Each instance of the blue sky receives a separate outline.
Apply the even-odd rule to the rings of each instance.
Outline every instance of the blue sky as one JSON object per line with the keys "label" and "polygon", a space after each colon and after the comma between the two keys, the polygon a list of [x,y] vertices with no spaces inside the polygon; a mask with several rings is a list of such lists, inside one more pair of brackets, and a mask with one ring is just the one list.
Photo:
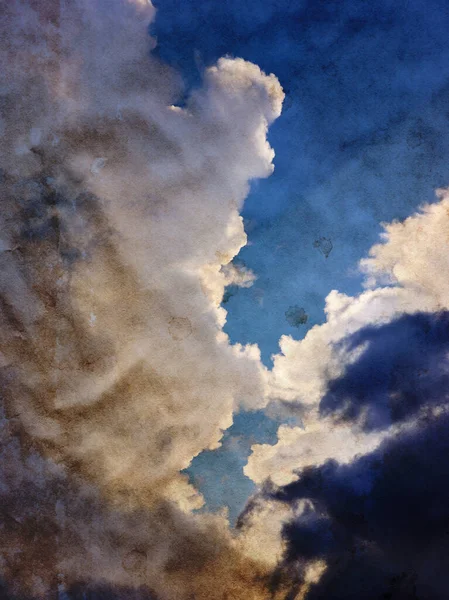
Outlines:
{"label": "blue sky", "polygon": [[[441,0],[398,2],[263,0],[228,1],[165,0],[155,3],[158,13],[151,32],[157,36],[157,55],[181,71],[187,90],[200,83],[202,70],[225,54],[250,60],[278,77],[286,93],[283,113],[269,131],[269,140],[276,153],[274,174],[268,179],[254,182],[243,211],[249,243],[237,257],[259,277],[251,288],[229,289],[226,300],[228,315],[226,330],[233,341],[257,343],[268,366],[282,333],[301,339],[312,325],[324,322],[324,299],[331,289],[357,294],[361,280],[356,265],[378,238],[382,223],[408,217],[421,203],[433,201],[435,189],[449,182],[447,76],[449,49],[446,43],[449,5]],[[223,449],[198,457],[189,470],[212,509],[226,503],[235,517],[253,486],[239,471],[244,463],[249,446],[245,437],[256,425],[257,441],[274,443],[276,426],[267,417],[252,414],[238,417],[236,425],[226,434]],[[303,308],[308,317],[306,323],[294,325],[285,316],[290,307]],[[324,238],[333,244],[327,258],[318,246]],[[233,469],[232,485],[227,489],[221,471]]]}

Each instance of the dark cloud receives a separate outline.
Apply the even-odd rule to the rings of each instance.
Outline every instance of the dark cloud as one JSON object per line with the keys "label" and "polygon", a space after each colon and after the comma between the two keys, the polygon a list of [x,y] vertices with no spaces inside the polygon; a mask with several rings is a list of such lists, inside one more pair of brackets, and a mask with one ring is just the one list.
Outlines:
{"label": "dark cloud", "polygon": [[341,343],[351,351],[368,345],[358,360],[347,367],[344,375],[330,383],[328,391],[321,401],[320,410],[322,415],[336,414],[340,420],[358,420],[365,430],[382,429],[388,428],[391,424],[405,420],[425,405],[446,404],[449,387],[449,374],[447,356],[449,352],[449,313],[444,312],[439,315],[425,314],[406,315],[395,321],[386,325],[363,328]]}
{"label": "dark cloud", "polygon": [[[307,599],[324,598],[410,598],[401,589],[412,581],[419,599],[444,598],[449,582],[449,577],[444,565],[449,548],[449,470],[448,461],[449,441],[447,437],[448,416],[430,422],[419,422],[412,431],[384,444],[376,451],[345,466],[330,461],[322,467],[305,468],[298,481],[275,493],[275,497],[290,504],[304,499],[311,503],[298,519],[289,523],[284,530],[287,546],[286,561],[300,564],[314,559],[326,559],[328,570],[319,584],[310,593]],[[396,592],[392,587],[393,580],[398,584]]]}
{"label": "dark cloud", "polygon": [[375,451],[358,457],[351,463],[342,465],[332,459],[320,466],[311,466],[298,471],[299,480],[280,488],[267,484],[265,496],[291,506],[295,515],[282,529],[286,545],[283,568],[302,576],[308,566],[319,560],[326,562],[327,569],[319,582],[309,587],[306,600],[332,599],[403,600],[409,599],[434,600],[446,598],[449,581],[447,558],[449,551],[449,419],[447,402],[449,331],[449,314],[407,315],[386,326],[364,328],[348,341],[352,347],[368,343],[367,349],[342,377],[332,383],[321,407],[327,415],[343,415],[345,420],[361,424],[366,429],[390,427],[390,435]]}

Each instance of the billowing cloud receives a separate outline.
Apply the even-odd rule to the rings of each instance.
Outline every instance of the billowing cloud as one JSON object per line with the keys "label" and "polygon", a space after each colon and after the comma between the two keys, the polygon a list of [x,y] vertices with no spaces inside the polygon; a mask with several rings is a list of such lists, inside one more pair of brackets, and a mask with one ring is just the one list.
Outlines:
{"label": "billowing cloud", "polygon": [[[338,381],[350,369],[357,370],[364,361],[373,361],[370,381],[374,376],[381,386],[393,385],[386,375],[389,365],[389,352],[398,349],[392,342],[399,334],[403,339],[417,335],[414,321],[405,319],[385,330],[376,338],[376,327],[385,326],[404,315],[412,315],[418,312],[436,312],[449,308],[446,275],[449,270],[449,258],[444,250],[449,222],[449,195],[440,189],[438,202],[423,207],[420,211],[403,222],[386,225],[382,243],[373,247],[369,258],[361,261],[360,266],[366,276],[366,291],[353,298],[333,290],[326,299],[326,322],[311,329],[303,340],[295,340],[290,336],[283,336],[280,341],[281,353],[274,356],[274,368],[269,374],[268,392],[272,399],[299,406],[306,429],[282,426],[279,431],[279,441],[276,446],[256,445],[245,469],[247,475],[259,482],[270,476],[283,483],[294,478],[293,471],[301,465],[318,464],[332,458],[342,461],[349,461],[360,452],[371,450],[381,441],[385,432],[362,432],[358,424],[336,429],[334,409],[344,410],[345,398],[355,390],[340,392],[337,408],[334,389]],[[421,340],[424,346],[406,359],[415,361],[412,368],[426,370],[429,358],[437,347],[441,353],[440,362],[445,357],[439,332],[434,340],[430,336]],[[364,373],[358,386],[368,385]],[[390,331],[391,340],[387,342],[387,331]],[[395,378],[401,378],[397,370]]]}
{"label": "billowing cloud", "polygon": [[[346,352],[339,342],[364,326],[386,323],[403,314],[411,314],[418,311],[438,311],[449,307],[449,296],[445,274],[449,267],[449,259],[444,251],[444,246],[447,241],[447,230],[449,219],[449,195],[441,189],[439,202],[425,207],[418,213],[402,223],[395,223],[385,226],[384,243],[373,247],[369,258],[361,261],[361,269],[366,275],[367,291],[356,297],[350,297],[332,290],[326,301],[327,322],[323,325],[314,327],[302,341],[296,341],[288,336],[283,336],[280,342],[281,354],[275,356],[275,365],[271,379],[272,393],[286,400],[300,399],[304,404],[314,404],[320,399],[326,389],[327,381],[339,375],[345,362],[350,360],[350,353]],[[342,360],[342,353],[348,358]]]}
{"label": "billowing cloud", "polygon": [[283,536],[286,545],[285,564],[300,572],[312,561],[323,560],[328,567],[318,583],[310,589],[307,599],[324,598],[362,598],[376,599],[386,597],[402,599],[410,598],[435,599],[443,598],[447,595],[448,577],[443,558],[447,553],[447,498],[448,494],[447,435],[447,411],[443,414],[429,414],[417,420],[414,426],[398,436],[384,442],[374,452],[363,455],[346,466],[330,460],[324,465],[305,468],[297,481],[273,493],[276,498],[287,505],[302,503],[308,508],[290,520],[284,528]]}
{"label": "billowing cloud", "polygon": [[[70,593],[69,598],[87,594],[108,590],[108,597],[127,598],[127,589],[130,596],[150,600],[178,598],[222,599],[226,593],[243,598],[263,599],[267,569],[240,551],[228,530],[227,521],[220,516],[183,514],[172,502],[160,501],[151,508],[137,507],[133,501],[133,488],[127,496],[109,502],[96,485],[87,483],[74,469],[45,458],[33,449],[25,436],[18,418],[3,419],[0,423],[1,445],[1,530],[2,534],[1,563],[2,576],[10,595],[27,593],[28,598],[46,598],[57,591]],[[220,576],[220,588],[216,584],[216,577]]]}
{"label": "billowing cloud", "polygon": [[[312,328],[301,342],[284,335],[271,373],[262,366],[257,346],[232,345],[223,330],[227,313],[220,305],[226,285],[250,286],[256,275],[232,260],[247,241],[239,212],[252,179],[270,175],[274,153],[266,139],[268,127],[280,113],[283,94],[276,77],[241,59],[224,58],[204,71],[202,84],[185,99],[181,78],[151,55],[147,29],[155,11],[146,1],[64,0],[57,4],[16,0],[8,4],[0,24],[2,74],[2,213],[0,217],[0,383],[2,391],[0,489],[0,574],[10,592],[44,598],[50,591],[105,590],[119,598],[135,592],[157,600],[299,598],[352,597],[443,598],[448,582],[438,557],[447,554],[446,463],[448,311],[447,254],[449,195],[401,223],[386,225],[384,239],[360,265],[366,276],[366,291],[353,298],[334,291],[327,297],[326,324]],[[203,450],[216,448],[238,408],[261,409],[269,403],[277,409],[298,411],[305,428],[281,426],[278,444],[256,446],[244,472],[263,487],[241,516],[236,534],[229,531],[225,515],[192,514],[203,498],[180,472]]]}
{"label": "billowing cloud", "polygon": [[[446,434],[448,414],[449,339],[447,282],[448,258],[445,250],[449,219],[449,198],[446,192],[439,192],[440,200],[401,223],[386,225],[382,244],[375,246],[360,266],[367,275],[366,291],[353,298],[332,291],[327,300],[327,322],[312,329],[301,342],[288,338],[281,339],[281,354],[274,357],[274,367],[270,375],[270,393],[275,400],[292,405],[301,416],[304,427],[280,426],[276,445],[255,445],[244,472],[263,487],[261,492],[248,506],[240,521],[243,528],[250,522],[253,509],[266,501],[276,515],[273,499],[279,501],[284,521],[281,536],[284,546],[282,571],[296,574],[299,585],[308,600],[323,598],[445,598],[449,581],[440,557],[447,553],[447,501]],[[320,576],[310,585],[305,585],[310,569],[323,564]]]}
{"label": "billowing cloud", "polygon": [[[182,85],[178,76],[148,54],[153,43],[146,32],[155,10],[145,2],[102,1],[9,2],[1,21],[2,109],[2,213],[0,217],[0,353],[4,444],[2,495],[3,524],[0,569],[8,583],[38,596],[54,586],[59,572],[68,586],[79,580],[135,587],[137,568],[139,584],[153,589],[158,598],[221,598],[228,592],[243,598],[258,598],[263,583],[253,583],[261,573],[253,561],[238,550],[221,517],[188,515],[191,509],[201,506],[202,498],[180,473],[201,450],[215,448],[238,407],[259,408],[266,402],[266,374],[256,346],[231,345],[222,328],[227,314],[220,304],[226,284],[250,285],[252,274],[237,272],[229,264],[247,240],[239,213],[251,179],[270,175],[274,153],[266,139],[268,125],[280,114],[283,94],[277,79],[244,60],[224,58],[204,72],[204,82],[181,107]],[[223,589],[213,589],[217,573],[222,573]]]}

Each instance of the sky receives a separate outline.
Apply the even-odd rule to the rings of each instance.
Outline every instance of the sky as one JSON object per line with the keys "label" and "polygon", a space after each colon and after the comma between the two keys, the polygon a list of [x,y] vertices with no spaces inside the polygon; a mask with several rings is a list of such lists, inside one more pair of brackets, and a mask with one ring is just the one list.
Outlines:
{"label": "sky", "polygon": [[278,0],[216,2],[211,0],[12,0],[0,17],[0,190],[0,592],[2,598],[16,600],[447,600],[449,515],[448,428],[449,328],[449,53],[446,40],[449,6],[441,0],[394,2]]}
{"label": "sky", "polygon": [[[226,329],[234,341],[259,344],[266,364],[277,350],[280,335],[289,334],[299,338],[313,325],[324,321],[324,298],[332,288],[350,294],[360,290],[361,279],[355,266],[376,241],[381,230],[380,223],[408,217],[421,203],[433,201],[435,188],[445,186],[448,179],[445,93],[449,53],[445,41],[449,10],[445,2],[378,2],[370,6],[365,1],[323,2],[295,2],[287,0],[228,2],[224,3],[185,1],[168,0],[155,4],[157,11],[152,30],[157,39],[156,54],[180,71],[188,87],[197,85],[203,69],[225,55],[245,58],[278,77],[286,95],[282,114],[270,129],[268,138],[275,151],[275,171],[269,179],[254,182],[242,213],[250,243],[237,256],[258,276],[252,288],[232,290],[226,305],[228,316]],[[290,306],[303,307],[309,318],[303,327],[292,326],[284,315]],[[313,243],[322,238],[330,239],[333,247],[327,258]]]}
{"label": "sky", "polygon": [[[449,8],[445,2],[352,2],[247,1],[241,2],[186,1],[166,0],[156,4],[157,14],[151,30],[158,40],[154,52],[182,74],[187,90],[200,84],[202,71],[224,55],[241,57],[260,66],[265,72],[276,74],[286,94],[282,115],[270,128],[268,138],[275,151],[275,171],[270,178],[253,182],[242,212],[249,241],[233,261],[252,270],[258,278],[250,288],[228,288],[224,306],[228,312],[225,330],[235,342],[259,344],[265,365],[270,366],[272,354],[277,353],[280,335],[287,334],[301,340],[310,328],[325,321],[324,299],[333,288],[352,295],[362,290],[362,278],[356,267],[379,237],[382,222],[405,219],[424,202],[434,202],[434,191],[449,182],[447,79],[449,51],[445,42]],[[242,416],[226,436],[222,450],[196,458],[190,471],[213,509],[225,503],[234,519],[245,504],[245,497],[253,488],[250,481],[239,475],[249,447],[241,437],[259,436],[258,443],[274,443],[276,427],[269,420],[260,425],[261,414]],[[232,468],[236,474],[228,485],[223,474]],[[301,323],[301,308],[307,316],[307,322]]]}

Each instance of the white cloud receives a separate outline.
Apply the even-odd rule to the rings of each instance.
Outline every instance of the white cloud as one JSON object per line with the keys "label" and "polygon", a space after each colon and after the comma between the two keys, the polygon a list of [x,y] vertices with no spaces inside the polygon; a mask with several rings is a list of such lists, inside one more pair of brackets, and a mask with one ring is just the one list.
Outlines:
{"label": "white cloud", "polygon": [[[25,543],[26,525],[18,524],[17,535],[7,533],[5,544],[13,549],[4,560],[6,576],[17,572],[34,590],[44,588],[61,566],[67,579],[79,577],[135,585],[122,563],[123,553],[144,545],[147,561],[137,549],[125,565],[145,562],[149,570],[142,581],[156,588],[161,598],[221,598],[222,590],[210,590],[217,573],[223,572],[223,585],[238,590],[241,598],[260,597],[252,578],[258,569],[237,551],[222,518],[187,514],[202,503],[201,497],[180,473],[201,450],[218,446],[238,407],[257,408],[265,404],[266,375],[257,346],[231,345],[222,328],[227,313],[219,306],[226,284],[250,285],[252,273],[237,274],[228,264],[246,242],[240,211],[251,179],[270,175],[274,153],[266,139],[267,126],[280,114],[283,93],[277,79],[244,60],[225,58],[205,72],[203,87],[193,92],[184,109],[175,105],[182,89],[181,78],[148,54],[147,26],[155,11],[150,4],[80,0],[35,8],[19,0],[8,5],[2,24],[0,59],[5,76],[4,152],[0,225],[1,375],[7,417],[13,417],[27,445],[33,448],[34,465],[20,455],[14,431],[6,465],[18,475],[5,492],[15,516],[21,479],[40,490],[33,468],[38,470],[49,497],[35,491],[29,518],[52,522],[52,460],[61,466],[63,486],[75,486],[62,497],[57,514],[68,513],[66,535],[79,536],[36,571],[32,582],[13,552]],[[186,566],[180,548],[193,545],[199,556]],[[195,561],[204,567],[189,583],[186,573],[195,570]],[[84,516],[78,509],[92,502],[91,516]],[[32,558],[38,549],[31,543],[28,554]],[[141,514],[141,524],[129,524]]]}
{"label": "white cloud", "polygon": [[262,484],[268,476],[274,484],[281,486],[287,484],[298,478],[295,472],[308,466],[324,464],[327,460],[332,459],[336,460],[340,463],[350,463],[357,455],[366,453],[376,448],[386,435],[382,433],[363,434],[354,427],[336,426],[331,419],[321,420],[308,418],[305,428],[281,426],[278,431],[278,442],[274,445],[262,444],[253,446],[251,455],[247,464],[244,469],[245,474],[258,484]]}
{"label": "white cloud", "polygon": [[337,425],[332,418],[319,418],[317,411],[320,400],[326,392],[330,381],[343,375],[347,367],[358,358],[365,348],[349,349],[345,342],[346,338],[366,326],[374,326],[388,323],[404,314],[412,314],[419,311],[437,311],[449,308],[449,285],[447,279],[449,268],[449,255],[446,251],[449,227],[449,193],[439,190],[439,202],[426,206],[403,222],[385,225],[382,243],[371,248],[369,258],[361,261],[360,266],[366,277],[366,291],[353,298],[333,290],[326,299],[326,322],[311,329],[303,340],[295,340],[290,336],[283,336],[280,340],[281,353],[274,356],[274,365],[268,379],[268,392],[271,399],[302,404],[305,411],[304,420],[305,428],[281,426],[278,433],[278,442],[274,445],[255,445],[245,470],[246,475],[258,483],[269,477],[280,486],[298,477],[294,471],[308,465],[319,465],[331,458],[343,462],[349,462],[357,455],[371,451],[388,435],[396,433],[393,429],[383,434],[364,434],[355,426]]}

